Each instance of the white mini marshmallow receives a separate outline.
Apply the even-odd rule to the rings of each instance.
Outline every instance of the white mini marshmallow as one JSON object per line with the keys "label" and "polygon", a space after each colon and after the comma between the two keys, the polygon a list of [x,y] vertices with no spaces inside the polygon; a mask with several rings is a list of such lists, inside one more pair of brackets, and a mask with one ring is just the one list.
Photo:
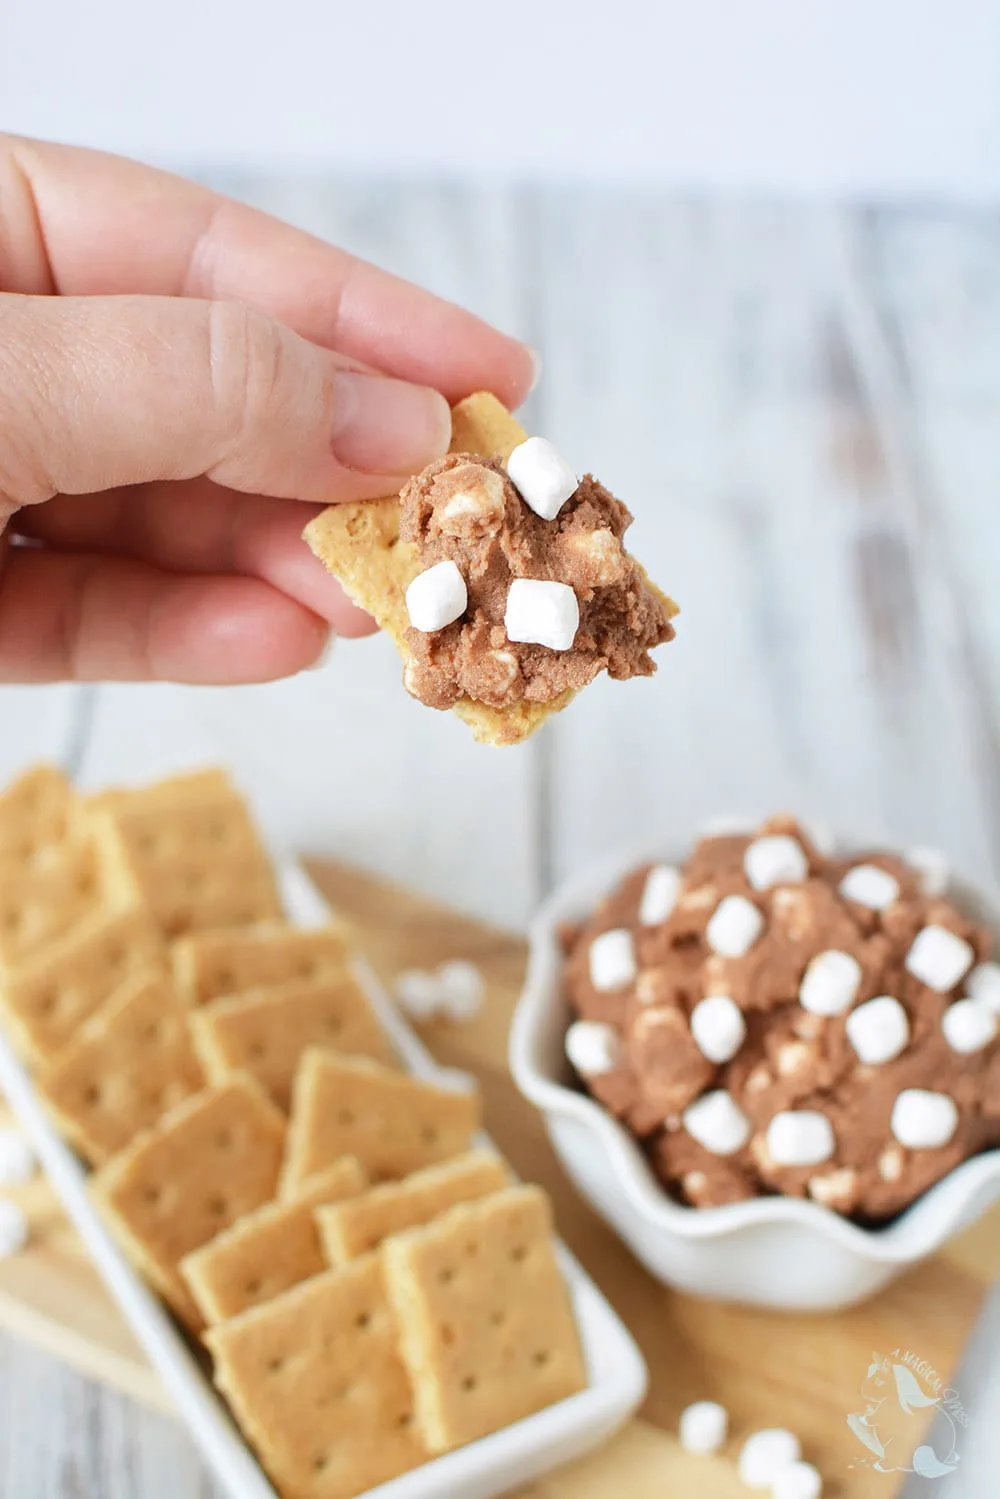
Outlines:
{"label": "white mini marshmallow", "polygon": [[743,1483],[752,1488],[769,1488],[781,1473],[800,1460],[801,1450],[799,1439],[788,1430],[776,1428],[759,1430],[748,1437],[741,1448],[738,1461],[738,1472]]}
{"label": "white mini marshmallow", "polygon": [[13,1200],[0,1198],[0,1258],[12,1256],[24,1248],[29,1234],[28,1221],[22,1209]]}
{"label": "white mini marshmallow", "polygon": [[466,960],[452,960],[440,965],[436,975],[442,997],[442,1008],[451,1020],[466,1021],[472,1019],[481,1009],[485,998],[486,986],[481,972],[476,965]]}
{"label": "white mini marshmallow", "polygon": [[878,866],[870,864],[859,864],[852,867],[839,882],[839,892],[844,898],[878,911],[884,910],[897,900],[900,892],[898,881],[888,872]]}
{"label": "white mini marshmallow", "polygon": [[792,1110],[778,1113],[771,1120],[766,1131],[766,1149],[771,1160],[779,1166],[798,1167],[817,1165],[829,1159],[835,1148],[834,1132],[829,1120],[824,1114],[813,1110]]}
{"label": "white mini marshmallow", "polygon": [[955,987],[971,967],[975,954],[970,945],[963,939],[944,927],[932,924],[921,929],[911,945],[905,964],[907,970],[921,982],[938,992],[944,993]]}
{"label": "white mini marshmallow", "polygon": [[848,1039],[861,1062],[867,1065],[880,1065],[893,1059],[901,1053],[910,1041],[910,1026],[906,1010],[894,997],[883,995],[866,1002],[850,1012],[846,1019],[845,1026]]}
{"label": "white mini marshmallow", "polygon": [[948,1095],[918,1088],[905,1089],[896,1097],[891,1116],[891,1132],[903,1146],[912,1149],[940,1148],[949,1143],[957,1127],[959,1115],[954,1100]]}
{"label": "white mini marshmallow", "polygon": [[579,486],[579,479],[551,442],[539,436],[532,436],[512,450],[507,463],[508,475],[527,505],[543,519],[552,521]]}
{"label": "white mini marshmallow", "polygon": [[966,983],[966,988],[969,995],[995,1013],[1000,1015],[1000,963],[989,961],[978,965],[969,973]]}
{"label": "white mini marshmallow", "polygon": [[37,1166],[36,1158],[28,1141],[17,1129],[3,1127],[0,1131],[0,1187],[20,1186],[31,1180],[35,1173]]}
{"label": "white mini marshmallow", "polygon": [[410,623],[416,629],[425,633],[437,631],[458,619],[466,609],[468,600],[466,583],[456,563],[451,560],[443,560],[420,573],[408,586],[405,597]]}
{"label": "white mini marshmallow", "polygon": [[583,1077],[590,1078],[610,1072],[617,1066],[621,1056],[621,1043],[619,1037],[612,1027],[601,1022],[578,1020],[569,1027],[565,1039],[565,1049],[567,1057],[576,1072]]}
{"label": "white mini marshmallow", "polygon": [[808,863],[801,845],[797,840],[787,835],[766,835],[758,838],[748,845],[744,855],[744,869],[749,882],[755,890],[765,890],[775,885],[802,882],[808,877]]}
{"label": "white mini marshmallow", "polygon": [[777,1474],[771,1485],[771,1499],[820,1499],[823,1486],[822,1478],[817,1468],[812,1464],[797,1460]]}
{"label": "white mini marshmallow", "polygon": [[914,847],[906,852],[906,860],[918,873],[920,885],[924,894],[932,897],[945,894],[950,883],[950,865],[944,854],[938,850],[927,847]]}
{"label": "white mini marshmallow", "polygon": [[705,1093],[682,1112],[682,1123],[690,1135],[710,1153],[721,1156],[729,1156],[741,1149],[749,1139],[751,1128],[749,1120],[727,1091],[719,1089]]}
{"label": "white mini marshmallow", "polygon": [[742,1013],[731,997],[724,995],[712,995],[701,1000],[693,1009],[690,1019],[690,1029],[698,1048],[707,1059],[717,1064],[722,1064],[732,1059],[740,1049],[746,1036],[746,1024]]}
{"label": "white mini marshmallow", "polygon": [[442,988],[436,976],[423,970],[411,969],[402,971],[396,975],[394,990],[400,1006],[408,1016],[417,1020],[427,1020],[442,1009],[443,999]]}
{"label": "white mini marshmallow", "polygon": [[852,1005],[863,976],[861,966],[853,955],[842,951],[831,949],[820,953],[807,966],[800,986],[799,999],[802,1007],[814,1014],[829,1017],[841,1014]]}
{"label": "white mini marshmallow", "polygon": [[716,908],[706,927],[706,939],[713,952],[722,956],[734,958],[742,956],[752,948],[763,930],[764,920],[762,913],[751,901],[742,895],[732,894],[723,898]]}
{"label": "white mini marshmallow", "polygon": [[725,1443],[728,1432],[729,1419],[727,1410],[719,1403],[712,1401],[699,1401],[691,1404],[682,1411],[679,1422],[678,1436],[682,1448],[687,1452],[700,1455],[710,1455],[719,1451]]}
{"label": "white mini marshmallow", "polygon": [[680,870],[672,866],[661,864],[650,869],[642,893],[639,910],[639,920],[642,925],[657,925],[667,920],[674,908],[681,884]]}
{"label": "white mini marshmallow", "polygon": [[1000,1024],[998,1017],[987,1005],[973,998],[963,998],[948,1006],[941,1017],[941,1028],[946,1041],[953,1051],[965,1055],[982,1050],[996,1038]]}
{"label": "white mini marshmallow", "polygon": [[633,937],[627,929],[619,928],[604,932],[592,941],[589,952],[589,973],[594,988],[602,992],[611,992],[628,987],[636,979],[637,965]]}
{"label": "white mini marshmallow", "polygon": [[539,644],[555,651],[565,651],[571,648],[579,626],[579,606],[573,587],[560,582],[517,578],[513,580],[508,591],[504,622],[507,635],[510,642]]}

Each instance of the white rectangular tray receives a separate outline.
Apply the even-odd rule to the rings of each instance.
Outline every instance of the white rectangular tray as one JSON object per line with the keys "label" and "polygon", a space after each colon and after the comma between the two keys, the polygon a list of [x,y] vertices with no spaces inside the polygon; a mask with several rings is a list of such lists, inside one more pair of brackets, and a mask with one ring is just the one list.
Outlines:
{"label": "white rectangular tray", "polygon": [[[643,1399],[648,1373],[634,1340],[585,1271],[563,1245],[558,1246],[581,1334],[589,1379],[586,1390],[490,1436],[470,1444],[369,1491],[373,1499],[489,1499],[597,1446],[620,1427]],[[0,1030],[0,1087],[33,1145],[53,1187],[150,1362],[172,1398],[209,1467],[231,1499],[277,1499],[273,1489],[175,1322],[121,1253],[87,1195],[85,1169],[53,1128],[33,1089],[31,1079]],[[439,1067],[399,1013],[366,963],[358,962],[356,971],[384,1028],[408,1069],[415,1075],[448,1087],[468,1082],[461,1074]],[[299,865],[281,865],[282,893],[290,918],[302,926],[322,925],[330,919],[329,907]]]}

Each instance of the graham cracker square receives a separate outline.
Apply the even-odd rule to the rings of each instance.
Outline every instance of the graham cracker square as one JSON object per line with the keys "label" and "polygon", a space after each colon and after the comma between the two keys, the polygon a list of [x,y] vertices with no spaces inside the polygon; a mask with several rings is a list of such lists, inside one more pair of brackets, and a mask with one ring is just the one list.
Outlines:
{"label": "graham cracker square", "polygon": [[569,1292],[554,1254],[550,1204],[539,1187],[516,1186],[476,1202],[456,1206],[431,1223],[386,1240],[382,1250],[387,1288],[399,1322],[403,1356],[412,1380],[418,1429],[431,1452],[444,1452],[506,1426],[584,1389],[587,1379]]}
{"label": "graham cracker square", "polygon": [[429,1456],[414,1426],[411,1388],[399,1354],[397,1327],[386,1298],[380,1260],[371,1255],[342,1270],[325,1272],[272,1300],[210,1330],[204,1337],[215,1362],[215,1379],[284,1499],[347,1499],[423,1463]]}
{"label": "graham cracker square", "polygon": [[84,815],[101,810],[116,810],[126,806],[135,807],[154,807],[158,804],[172,805],[178,801],[194,800],[199,801],[220,799],[238,795],[228,772],[220,767],[208,767],[182,772],[144,785],[111,787],[79,797],[79,806]]}
{"label": "graham cracker square", "polygon": [[197,1331],[203,1321],[177,1270],[180,1260],[241,1217],[274,1197],[281,1165],[285,1128],[283,1116],[250,1078],[239,1077],[185,1100],[94,1174],[90,1183],[94,1198],[113,1232],[139,1269],[185,1323]]}
{"label": "graham cracker square", "polygon": [[125,981],[36,1080],[37,1090],[52,1112],[61,1131],[91,1164],[100,1164],[116,1151],[124,1149],[138,1134],[187,1097],[204,1087],[205,1079],[187,1033],[188,1008],[164,976],[145,974]]}
{"label": "graham cracker square", "polygon": [[213,999],[292,980],[323,980],[340,974],[348,960],[348,928],[333,921],[325,927],[307,930],[275,923],[255,927],[204,931],[179,939],[173,944],[172,954],[175,982],[194,1004],[203,1004]]}
{"label": "graham cracker square", "polygon": [[29,873],[51,845],[60,843],[67,837],[74,794],[68,779],[54,766],[39,764],[20,775],[0,793],[0,874]]}
{"label": "graham cracker square", "polygon": [[315,1208],[351,1197],[363,1191],[367,1181],[359,1162],[346,1156],[310,1180],[299,1196],[290,1201],[270,1203],[237,1220],[233,1225],[182,1260],[179,1269],[206,1322],[210,1325],[233,1318],[247,1309],[270,1300],[291,1287],[327,1269],[315,1221]]}
{"label": "graham cracker square", "polygon": [[385,1183],[351,1199],[318,1209],[316,1219],[327,1260],[333,1266],[345,1264],[376,1248],[388,1236],[428,1222],[459,1202],[472,1200],[505,1189],[510,1183],[510,1174],[502,1158],[482,1148],[415,1172],[398,1182]]}
{"label": "graham cracker square", "polygon": [[290,1106],[293,1079],[302,1053],[311,1045],[323,1045],[389,1062],[393,1056],[388,1041],[362,989],[346,969],[339,976],[320,981],[298,980],[215,1000],[193,1012],[191,1022],[192,1038],[209,1080],[217,1083],[236,1070],[253,1075],[283,1112]]}
{"label": "graham cracker square", "polygon": [[309,1177],[346,1153],[358,1157],[372,1181],[403,1177],[420,1168],[465,1152],[481,1117],[478,1092],[451,1091],[428,1084],[369,1060],[313,1047],[304,1053],[295,1078],[281,1196],[293,1194]]}

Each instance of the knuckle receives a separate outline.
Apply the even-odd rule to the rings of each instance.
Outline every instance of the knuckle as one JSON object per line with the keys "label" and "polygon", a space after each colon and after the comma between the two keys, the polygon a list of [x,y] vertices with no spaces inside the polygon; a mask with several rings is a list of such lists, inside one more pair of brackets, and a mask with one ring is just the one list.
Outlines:
{"label": "knuckle", "polygon": [[232,449],[247,439],[259,426],[269,409],[282,382],[283,343],[279,327],[269,317],[244,303],[229,301],[213,301],[208,306],[208,357],[213,396],[222,428],[228,437]]}
{"label": "knuckle", "polygon": [[47,464],[58,434],[50,431],[54,370],[57,354],[40,299],[0,296],[0,500],[16,507],[50,499],[57,490]]}

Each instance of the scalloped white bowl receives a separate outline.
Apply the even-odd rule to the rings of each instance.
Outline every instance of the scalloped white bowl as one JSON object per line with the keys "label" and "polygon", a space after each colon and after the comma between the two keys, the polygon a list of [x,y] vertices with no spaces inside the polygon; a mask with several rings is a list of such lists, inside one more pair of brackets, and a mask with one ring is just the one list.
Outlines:
{"label": "scalloped white bowl", "polygon": [[[642,861],[684,858],[658,845],[637,848],[597,864],[560,886],[542,907],[531,926],[528,974],[510,1032],[510,1067],[518,1088],[542,1113],[551,1141],[571,1180],[656,1278],[682,1290],[718,1299],[790,1310],[836,1310],[867,1298],[979,1217],[1000,1195],[1000,1148],[987,1151],[958,1166],[885,1228],[865,1229],[813,1201],[773,1196],[715,1208],[690,1208],[671,1199],[656,1178],[632,1135],[600,1105],[574,1088],[563,1048],[569,1016],[560,988],[561,956],[556,930],[561,923],[585,918],[620,878]],[[947,892],[1000,935],[1000,899],[953,878]]]}

